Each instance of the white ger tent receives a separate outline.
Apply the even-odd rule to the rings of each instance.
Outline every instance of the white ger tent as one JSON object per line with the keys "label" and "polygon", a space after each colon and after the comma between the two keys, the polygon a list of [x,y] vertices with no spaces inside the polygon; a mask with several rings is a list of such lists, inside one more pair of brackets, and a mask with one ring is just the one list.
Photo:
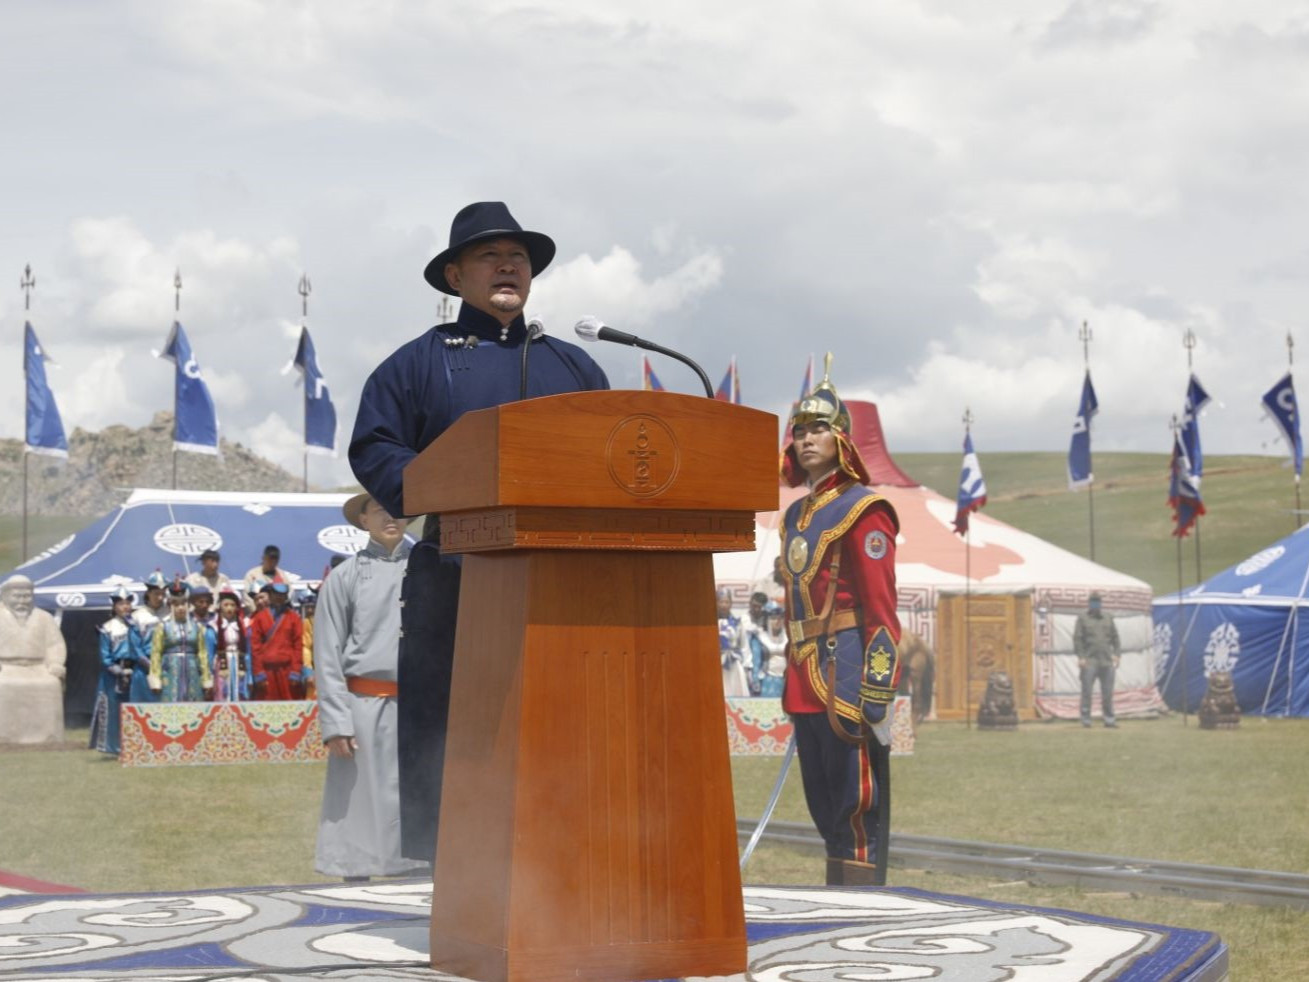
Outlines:
{"label": "white ger tent", "polygon": [[[1146,582],[1088,560],[979,512],[972,515],[969,545],[953,532],[955,502],[917,483],[900,469],[888,452],[875,404],[850,401],[853,434],[877,491],[892,501],[902,525],[897,541],[898,608],[902,627],[920,634],[937,653],[936,714],[942,718],[960,718],[975,712],[990,672],[1003,669],[1012,677],[1021,716],[1077,717],[1080,687],[1072,640],[1074,622],[1094,590],[1102,595],[1105,610],[1115,618],[1124,651],[1116,682],[1115,709],[1119,716],[1152,715],[1164,707],[1156,687],[1152,645],[1151,590]],[[805,490],[780,488],[779,511],[757,514],[757,551],[716,555],[715,576],[744,606],[753,583],[767,576],[779,551],[779,520],[787,505]]]}

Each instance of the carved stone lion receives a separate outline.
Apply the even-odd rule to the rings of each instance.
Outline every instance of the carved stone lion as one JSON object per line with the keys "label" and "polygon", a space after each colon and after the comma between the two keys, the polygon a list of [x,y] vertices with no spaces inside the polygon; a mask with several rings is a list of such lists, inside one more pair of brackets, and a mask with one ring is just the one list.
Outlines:
{"label": "carved stone lion", "polygon": [[978,711],[977,721],[979,729],[1008,730],[1017,729],[1018,723],[1012,681],[1004,671],[994,671],[988,676],[987,687]]}
{"label": "carved stone lion", "polygon": [[1198,711],[1200,727],[1204,729],[1234,729],[1239,726],[1241,711],[1235,695],[1234,684],[1230,671],[1215,671],[1209,675],[1207,689]]}

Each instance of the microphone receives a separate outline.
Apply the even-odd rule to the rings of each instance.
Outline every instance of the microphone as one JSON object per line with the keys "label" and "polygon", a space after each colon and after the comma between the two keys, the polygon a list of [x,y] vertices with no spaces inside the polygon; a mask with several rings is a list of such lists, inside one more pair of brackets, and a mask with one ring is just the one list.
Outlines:
{"label": "microphone", "polygon": [[528,355],[531,342],[542,336],[545,331],[544,323],[539,317],[535,317],[527,322],[521,358],[520,391],[520,400],[527,398],[528,372]]}
{"label": "microphone", "polygon": [[593,315],[586,315],[577,322],[574,330],[584,340],[593,342],[598,340],[609,341],[656,352],[671,357],[684,363],[696,372],[704,386],[707,397],[714,398],[714,391],[708,376],[698,364],[686,355],[634,335],[611,328]]}

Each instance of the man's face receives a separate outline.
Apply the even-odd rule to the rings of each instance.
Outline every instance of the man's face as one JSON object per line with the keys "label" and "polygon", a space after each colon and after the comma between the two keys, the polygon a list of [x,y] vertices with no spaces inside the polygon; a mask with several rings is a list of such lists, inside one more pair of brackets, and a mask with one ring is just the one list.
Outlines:
{"label": "man's face", "polygon": [[287,593],[275,590],[264,591],[264,596],[268,597],[268,603],[276,609],[280,609],[288,603],[289,597]]}
{"label": "man's face", "polygon": [[275,572],[280,557],[280,553],[271,553],[265,552],[262,558],[262,568],[265,573],[271,574]]}
{"label": "man's face", "polygon": [[269,606],[269,593],[262,591],[255,595],[254,600],[256,611],[264,609]]}
{"label": "man's face", "polygon": [[122,598],[114,600],[112,605],[113,615],[117,617],[126,617],[130,612],[132,604],[130,598]]}
{"label": "man's face", "polygon": [[762,614],[766,598],[761,598],[757,596],[752,596],[749,603],[749,610],[752,620],[758,622]]}
{"label": "man's face", "polygon": [[219,559],[215,557],[206,557],[202,559],[202,575],[208,578],[214,577],[217,573],[219,565]]}
{"label": "man's face", "polygon": [[150,587],[145,590],[145,605],[154,610],[158,610],[162,605],[164,597],[164,592],[162,588],[158,587]]}
{"label": "man's face", "polygon": [[33,604],[33,589],[25,585],[13,585],[5,590],[3,594],[4,605],[13,613],[20,618],[25,618],[30,614]]}
{"label": "man's face", "polygon": [[376,541],[389,551],[395,548],[404,535],[404,525],[389,514],[386,509],[373,499],[369,499],[365,504],[360,520],[365,530],[369,532],[371,538]]}
{"label": "man's face", "polygon": [[726,595],[717,596],[717,617],[726,617],[730,615],[731,609],[731,597]]}
{"label": "man's face", "polygon": [[531,263],[526,247],[517,240],[505,238],[475,243],[462,251],[454,262],[447,264],[445,271],[447,280],[463,301],[506,324],[522,312],[529,295],[532,275]]}
{"label": "man's face", "polygon": [[838,449],[835,435],[827,422],[816,421],[797,424],[793,427],[792,434],[798,461],[811,480],[824,476],[835,467],[838,457]]}
{"label": "man's face", "polygon": [[199,619],[206,619],[209,615],[212,603],[212,597],[203,595],[193,598],[192,603],[195,616]]}

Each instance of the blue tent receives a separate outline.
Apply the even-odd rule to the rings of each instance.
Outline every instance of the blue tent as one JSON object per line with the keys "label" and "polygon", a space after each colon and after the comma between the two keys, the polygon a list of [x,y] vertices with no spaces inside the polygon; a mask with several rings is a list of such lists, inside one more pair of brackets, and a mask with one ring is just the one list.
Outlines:
{"label": "blue tent", "polygon": [[300,578],[317,582],[334,554],[353,554],[369,541],[367,534],[347,523],[340,509],[348,494],[304,494],[277,492],[214,492],[138,489],[120,507],[13,570],[33,580],[37,605],[48,611],[109,609],[109,594],[121,584],[140,595],[143,578],[158,570],[168,579],[199,570],[199,554],[211,548],[222,552],[222,573],[235,581],[258,563],[265,545],[276,544],[281,551],[280,567]]}
{"label": "blue tent", "polygon": [[1300,618],[1309,592],[1309,528],[1305,527],[1198,585],[1157,599],[1153,603],[1156,650],[1162,660],[1158,686],[1170,709],[1196,711],[1204,694],[1208,673],[1217,670],[1231,671],[1242,713],[1272,716],[1309,716],[1309,617]]}

